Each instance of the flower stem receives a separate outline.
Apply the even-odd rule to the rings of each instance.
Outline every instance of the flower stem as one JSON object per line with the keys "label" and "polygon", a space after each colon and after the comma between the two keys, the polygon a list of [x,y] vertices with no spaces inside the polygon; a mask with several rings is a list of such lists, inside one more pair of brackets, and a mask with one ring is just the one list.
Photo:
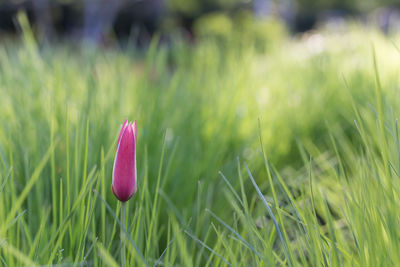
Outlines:
{"label": "flower stem", "polygon": [[121,205],[121,229],[120,233],[121,245],[121,265],[122,267],[126,267],[125,240],[125,233],[124,229],[126,229],[125,224],[126,226],[126,202],[122,202]]}

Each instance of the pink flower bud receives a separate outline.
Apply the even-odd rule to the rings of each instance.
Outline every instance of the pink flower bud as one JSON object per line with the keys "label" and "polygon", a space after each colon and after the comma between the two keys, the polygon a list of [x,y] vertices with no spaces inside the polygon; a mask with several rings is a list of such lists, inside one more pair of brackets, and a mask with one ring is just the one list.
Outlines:
{"label": "pink flower bud", "polygon": [[118,140],[117,149],[114,162],[112,182],[112,191],[116,198],[122,202],[125,202],[131,198],[135,194],[137,189],[137,185],[136,154],[136,142],[137,138],[136,121],[134,123],[130,123],[126,120],[121,130]]}

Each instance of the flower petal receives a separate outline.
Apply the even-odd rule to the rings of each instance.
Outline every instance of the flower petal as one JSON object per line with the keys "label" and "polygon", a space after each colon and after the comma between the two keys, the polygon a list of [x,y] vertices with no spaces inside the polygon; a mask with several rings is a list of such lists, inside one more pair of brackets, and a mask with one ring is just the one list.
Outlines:
{"label": "flower petal", "polygon": [[137,142],[137,129],[136,120],[135,120],[132,125],[133,125],[133,130],[134,134],[135,146]]}
{"label": "flower petal", "polygon": [[128,119],[126,119],[121,129],[120,134],[118,138],[117,146],[118,146],[122,135],[125,129],[128,124]]}
{"label": "flower petal", "polygon": [[114,194],[120,201],[124,202],[130,199],[131,196],[135,193],[136,189],[136,148],[134,132],[134,128],[133,124],[129,123],[127,127],[126,125],[121,135],[116,154],[114,164],[113,173],[112,190]]}

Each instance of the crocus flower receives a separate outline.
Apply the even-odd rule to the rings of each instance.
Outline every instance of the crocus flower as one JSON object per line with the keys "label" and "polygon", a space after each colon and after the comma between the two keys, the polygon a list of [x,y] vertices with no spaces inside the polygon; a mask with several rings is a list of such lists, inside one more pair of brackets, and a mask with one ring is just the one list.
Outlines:
{"label": "crocus flower", "polygon": [[125,202],[131,198],[135,194],[137,189],[137,185],[136,154],[136,144],[137,138],[136,121],[129,123],[127,119],[123,125],[118,139],[117,149],[113,168],[112,187],[112,191],[116,198],[122,202]]}

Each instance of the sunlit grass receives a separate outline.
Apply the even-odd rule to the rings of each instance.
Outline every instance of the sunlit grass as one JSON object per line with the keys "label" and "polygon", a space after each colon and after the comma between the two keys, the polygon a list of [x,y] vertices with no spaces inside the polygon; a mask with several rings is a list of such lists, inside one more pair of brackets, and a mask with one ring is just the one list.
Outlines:
{"label": "sunlit grass", "polygon": [[[36,43],[27,27],[23,43],[5,43],[0,50],[0,265],[49,265],[53,264],[118,265],[120,248],[118,223],[120,205],[111,192],[111,171],[120,124],[127,118],[138,121],[138,193],[127,203],[127,266],[157,265],[174,266],[279,266],[318,265],[392,266],[399,262],[399,200],[400,146],[398,128],[398,74],[400,54],[396,49],[397,36],[386,37],[371,29],[350,28],[338,33],[321,30],[310,35],[277,41],[262,53],[253,47],[252,43],[228,46],[212,40],[200,41],[191,46],[177,39],[169,44],[159,44],[156,38],[146,52],[130,48],[123,51],[68,44],[56,46]],[[374,68],[374,50],[377,64]]]}

